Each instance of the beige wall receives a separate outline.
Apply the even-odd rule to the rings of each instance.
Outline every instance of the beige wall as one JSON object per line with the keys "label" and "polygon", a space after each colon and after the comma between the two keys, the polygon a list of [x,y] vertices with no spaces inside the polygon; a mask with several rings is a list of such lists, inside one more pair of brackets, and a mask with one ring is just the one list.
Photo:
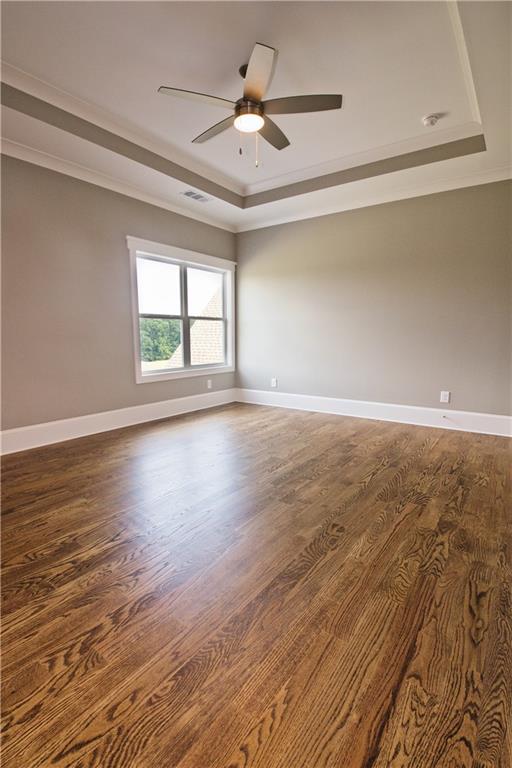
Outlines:
{"label": "beige wall", "polygon": [[394,403],[439,407],[439,390],[452,390],[452,409],[511,414],[511,182],[501,182],[366,208],[240,234],[237,238],[238,280],[238,382],[242,387],[269,389],[271,376],[277,376],[279,391]]}
{"label": "beige wall", "polygon": [[[127,234],[191,249],[230,259],[235,258],[235,238],[232,234],[90,184],[4,156],[2,160],[2,245],[3,351],[2,392],[4,429],[81,415],[204,392],[206,385],[204,377],[136,385],[134,374],[129,262],[125,238]],[[215,390],[233,386],[233,373],[213,376]]]}

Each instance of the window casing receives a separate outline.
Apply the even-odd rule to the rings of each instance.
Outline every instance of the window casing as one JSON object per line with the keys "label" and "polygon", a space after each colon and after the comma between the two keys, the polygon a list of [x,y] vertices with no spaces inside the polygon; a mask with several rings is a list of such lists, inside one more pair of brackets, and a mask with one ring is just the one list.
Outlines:
{"label": "window casing", "polygon": [[132,286],[132,307],[136,382],[140,383],[234,371],[234,262],[128,236],[127,241],[130,254]]}

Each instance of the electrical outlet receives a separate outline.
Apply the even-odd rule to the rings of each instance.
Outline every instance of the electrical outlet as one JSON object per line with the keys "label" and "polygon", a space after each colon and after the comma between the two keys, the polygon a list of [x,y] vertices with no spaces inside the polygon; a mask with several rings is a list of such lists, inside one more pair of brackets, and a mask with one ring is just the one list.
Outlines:
{"label": "electrical outlet", "polygon": [[441,391],[440,394],[440,403],[442,403],[446,404],[450,403],[451,396],[451,392],[449,391]]}
{"label": "electrical outlet", "polygon": [[272,376],[270,384],[272,388],[277,388],[277,378],[273,377]]}
{"label": "electrical outlet", "polygon": [[207,389],[212,389],[212,381],[211,379],[207,379],[206,385],[207,387]]}

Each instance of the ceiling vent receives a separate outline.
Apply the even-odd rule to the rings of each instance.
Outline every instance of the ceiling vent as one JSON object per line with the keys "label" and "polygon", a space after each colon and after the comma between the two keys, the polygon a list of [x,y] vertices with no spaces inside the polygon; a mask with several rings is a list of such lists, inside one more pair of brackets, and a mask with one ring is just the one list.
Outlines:
{"label": "ceiling vent", "polygon": [[207,202],[211,199],[195,190],[189,189],[182,193],[185,196],[192,199],[203,203]]}

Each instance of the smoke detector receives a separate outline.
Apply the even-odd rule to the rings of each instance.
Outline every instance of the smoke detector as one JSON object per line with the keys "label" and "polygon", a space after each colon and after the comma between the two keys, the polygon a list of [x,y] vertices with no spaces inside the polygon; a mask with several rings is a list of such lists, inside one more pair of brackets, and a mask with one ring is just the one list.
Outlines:
{"label": "smoke detector", "polygon": [[422,122],[425,127],[434,127],[437,123],[440,118],[439,114],[434,113],[423,117]]}

